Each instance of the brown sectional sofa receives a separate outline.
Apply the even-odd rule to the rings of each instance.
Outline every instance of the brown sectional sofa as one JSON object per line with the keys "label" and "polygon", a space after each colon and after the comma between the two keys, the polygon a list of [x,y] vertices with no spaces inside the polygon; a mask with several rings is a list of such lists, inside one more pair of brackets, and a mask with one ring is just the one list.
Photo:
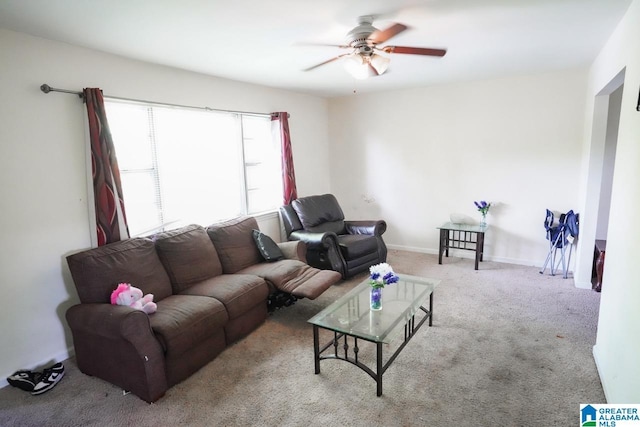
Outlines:
{"label": "brown sectional sofa", "polygon": [[[68,256],[67,260],[81,303],[70,308],[65,314],[73,336],[76,358],[80,371],[113,383],[149,402],[159,400],[168,388],[185,379],[213,359],[229,345],[248,334],[263,322],[268,315],[267,304],[269,297],[282,292],[297,298],[314,299],[341,278],[339,273],[328,270],[318,270],[306,264],[304,243],[298,242],[278,243],[285,259],[266,263],[251,234],[258,226],[254,217],[244,217],[207,227],[193,225],[162,233],[150,238],[133,238]],[[110,295],[119,282],[127,282],[147,293],[152,293],[158,306],[156,313],[149,315],[129,307],[110,305]]]}

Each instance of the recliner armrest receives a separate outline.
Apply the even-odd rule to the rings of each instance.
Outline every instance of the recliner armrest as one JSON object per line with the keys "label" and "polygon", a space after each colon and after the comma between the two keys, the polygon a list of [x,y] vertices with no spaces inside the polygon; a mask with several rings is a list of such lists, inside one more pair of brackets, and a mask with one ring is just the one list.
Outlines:
{"label": "recliner armrest", "polygon": [[289,237],[290,240],[298,240],[303,242],[309,247],[307,248],[316,250],[321,249],[327,249],[331,247],[336,247],[338,244],[338,239],[336,234],[332,232],[317,233],[304,231],[305,230],[299,230],[291,233]]}
{"label": "recliner armrest", "polygon": [[348,234],[365,234],[370,235],[381,236],[386,230],[387,226],[384,220],[362,220],[358,221],[345,221],[345,228]]}

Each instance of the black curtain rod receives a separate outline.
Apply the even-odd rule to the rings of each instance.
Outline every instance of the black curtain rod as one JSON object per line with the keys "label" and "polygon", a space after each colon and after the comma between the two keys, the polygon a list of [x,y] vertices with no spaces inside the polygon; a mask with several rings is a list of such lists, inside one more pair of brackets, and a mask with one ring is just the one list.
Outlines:
{"label": "black curtain rod", "polygon": [[[200,107],[166,103],[162,103],[144,100],[135,99],[118,97],[106,96],[112,99],[158,105],[194,109],[199,109],[208,111],[212,111],[259,116],[263,116],[272,115],[269,113],[262,113],[217,109],[215,109],[208,107]],[[54,88],[45,83],[40,86],[41,91],[47,94],[50,92],[58,92],[78,95],[80,98],[84,98],[83,92],[73,91],[64,89]],[[288,118],[291,116],[288,113]]]}
{"label": "black curtain rod", "polygon": [[78,95],[81,98],[83,98],[83,93],[81,92],[72,91],[63,89],[59,89],[50,87],[48,84],[42,84],[40,87],[41,91],[45,93],[46,94],[50,92],[58,92],[74,94]]}

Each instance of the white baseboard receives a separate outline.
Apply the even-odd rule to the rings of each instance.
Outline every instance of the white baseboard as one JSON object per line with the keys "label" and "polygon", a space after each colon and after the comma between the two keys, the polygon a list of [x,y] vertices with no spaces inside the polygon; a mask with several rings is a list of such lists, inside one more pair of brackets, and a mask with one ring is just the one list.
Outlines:
{"label": "white baseboard", "polygon": [[[498,262],[512,264],[530,266],[539,266],[539,260],[535,261],[503,257],[499,257],[489,256],[485,254],[483,258],[488,261]],[[400,245],[387,244],[388,249],[430,254],[439,254],[438,249],[424,248]],[[475,255],[473,251],[454,249],[449,249],[449,255],[461,258],[475,259]]]}
{"label": "white baseboard", "polygon": [[[41,361],[30,366],[25,366],[15,370],[26,370],[39,371],[56,363],[65,361],[74,355],[74,351],[73,347],[69,347],[64,351],[57,353],[57,354],[42,360]],[[0,388],[3,388],[9,385],[7,377],[11,375],[16,371],[8,373],[0,378]]]}
{"label": "white baseboard", "polygon": [[592,289],[593,287],[592,283],[590,282],[575,282],[575,286],[578,288],[585,289]]}
{"label": "white baseboard", "polygon": [[[607,403],[609,400],[609,395],[607,391],[607,385],[604,380],[605,377],[602,372],[602,368],[598,357],[598,346],[594,344],[593,349],[593,355],[597,370],[600,381],[601,384],[605,395],[605,400],[607,401],[602,403]],[[595,403],[600,403],[598,402],[592,402]]]}
{"label": "white baseboard", "polygon": [[398,245],[388,244],[386,245],[388,249],[405,251],[412,252],[421,253],[434,254],[438,255],[438,250],[436,249],[421,248],[417,247]]}

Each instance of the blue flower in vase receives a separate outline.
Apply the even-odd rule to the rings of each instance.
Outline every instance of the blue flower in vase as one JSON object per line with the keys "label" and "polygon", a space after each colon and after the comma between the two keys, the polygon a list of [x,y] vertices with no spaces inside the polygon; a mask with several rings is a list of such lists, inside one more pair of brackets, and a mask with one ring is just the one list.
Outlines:
{"label": "blue flower in vase", "polygon": [[486,226],[486,216],[492,204],[485,201],[479,201],[481,202],[474,201],[474,203],[477,208],[477,209],[481,214],[482,215],[482,219],[480,225],[482,226]]}
{"label": "blue flower in vase", "polygon": [[478,210],[485,217],[491,207],[491,203],[487,203],[486,201],[479,201],[481,202],[474,201],[474,203]]}
{"label": "blue flower in vase", "polygon": [[375,288],[379,291],[376,291],[372,292],[371,297],[371,299],[372,303],[376,304],[380,302],[381,298],[381,293],[379,290],[381,288]]}

